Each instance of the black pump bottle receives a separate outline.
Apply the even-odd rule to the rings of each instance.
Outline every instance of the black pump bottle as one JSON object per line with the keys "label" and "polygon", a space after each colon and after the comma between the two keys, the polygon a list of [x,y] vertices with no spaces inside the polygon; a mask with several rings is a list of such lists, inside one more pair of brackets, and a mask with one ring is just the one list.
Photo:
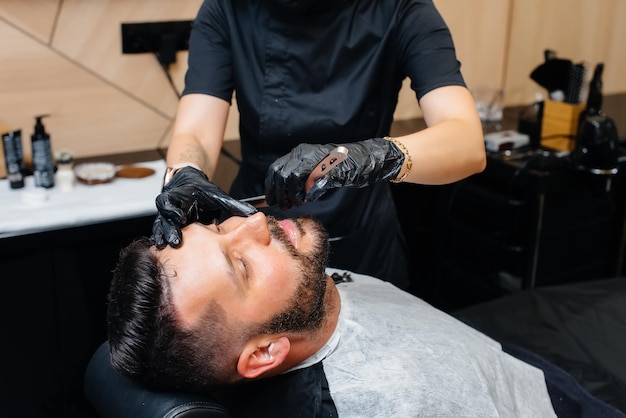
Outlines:
{"label": "black pump bottle", "polygon": [[33,133],[31,137],[32,147],[32,158],[34,181],[36,187],[52,188],[54,185],[54,165],[50,137],[45,129],[41,119],[49,115],[40,115],[35,117],[36,121]]}

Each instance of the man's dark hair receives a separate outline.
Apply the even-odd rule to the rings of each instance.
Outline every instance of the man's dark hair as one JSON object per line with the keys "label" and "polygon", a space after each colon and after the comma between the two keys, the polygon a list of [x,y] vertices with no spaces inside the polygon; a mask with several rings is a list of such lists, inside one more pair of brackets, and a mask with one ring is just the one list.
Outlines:
{"label": "man's dark hair", "polygon": [[115,269],[109,294],[108,315],[108,335],[111,352],[111,362],[114,368],[123,374],[151,388],[175,388],[196,391],[206,391],[230,382],[236,370],[237,357],[232,348],[234,335],[227,327],[226,315],[217,302],[212,302],[196,329],[185,329],[178,323],[172,305],[165,268],[150,248],[152,244],[147,238],[139,238],[123,249]]}

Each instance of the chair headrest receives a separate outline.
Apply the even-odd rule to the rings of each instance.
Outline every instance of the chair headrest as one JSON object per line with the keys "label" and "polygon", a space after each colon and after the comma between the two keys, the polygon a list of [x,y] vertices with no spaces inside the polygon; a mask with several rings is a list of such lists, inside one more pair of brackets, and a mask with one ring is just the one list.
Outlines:
{"label": "chair headrest", "polygon": [[231,413],[209,395],[177,392],[164,392],[148,390],[118,372],[111,366],[108,342],[104,342],[93,355],[86,369],[84,383],[84,392],[86,397],[101,417],[106,418],[121,418],[125,417],[142,418],[231,418]]}

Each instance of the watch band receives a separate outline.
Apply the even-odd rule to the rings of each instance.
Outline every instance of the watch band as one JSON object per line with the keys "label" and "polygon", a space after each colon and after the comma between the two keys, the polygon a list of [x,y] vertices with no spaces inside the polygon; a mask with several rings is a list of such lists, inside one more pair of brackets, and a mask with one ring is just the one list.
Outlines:
{"label": "watch band", "polygon": [[193,163],[185,162],[183,163],[178,163],[167,167],[164,176],[163,182],[163,186],[165,186],[172,178],[178,171],[185,167],[189,166],[194,168],[200,171],[202,171],[199,166]]}

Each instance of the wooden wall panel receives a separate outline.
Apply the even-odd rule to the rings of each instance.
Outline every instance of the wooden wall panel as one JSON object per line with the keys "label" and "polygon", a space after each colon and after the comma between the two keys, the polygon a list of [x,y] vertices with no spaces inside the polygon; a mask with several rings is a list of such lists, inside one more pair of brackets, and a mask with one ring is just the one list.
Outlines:
{"label": "wooden wall panel", "polygon": [[154,149],[157,142],[170,123],[169,119],[144,106],[118,89],[19,30],[0,21],[0,37],[2,44],[0,51],[0,62],[7,63],[0,72],[0,121],[14,129],[22,129],[25,156],[30,156],[30,138],[34,122],[33,116],[39,114],[51,114],[45,123],[51,136],[53,148],[57,151],[61,149],[71,149],[77,157],[150,149]]}
{"label": "wooden wall panel", "polygon": [[50,40],[55,21],[56,15],[60,6],[61,0],[2,0],[0,3],[0,17],[42,41],[47,44]]}
{"label": "wooden wall panel", "polygon": [[46,124],[51,132],[54,149],[70,149],[79,157],[153,149],[164,143],[176,111],[177,93],[182,90],[187,58],[187,52],[178,52],[177,63],[169,68],[176,88],[171,86],[153,54],[124,55],[121,51],[121,23],[172,20],[190,20],[194,18],[202,0],[167,2],[155,0],[136,0],[131,2],[120,0],[64,0],[4,0],[0,2],[1,44],[0,56],[4,63],[10,63],[0,74],[0,121],[13,128],[23,128],[26,158],[30,155],[28,136],[32,130],[32,116],[37,113],[52,113]]}
{"label": "wooden wall panel", "polygon": [[607,45],[601,48],[605,51],[601,56],[597,56],[597,61],[605,61],[604,85],[607,93],[619,93],[626,92],[626,1],[620,0],[615,0],[611,2],[612,6],[611,10],[608,14],[608,20],[604,23],[598,24],[605,24],[609,27],[605,30],[609,35],[606,40]]}
{"label": "wooden wall panel", "polygon": [[[201,4],[201,0],[169,1],[141,0],[128,1],[120,0],[100,0],[96,2],[83,0],[64,0],[52,46],[76,62],[92,71],[145,104],[170,117],[175,113],[178,100],[156,58],[153,54],[122,54],[121,23],[179,20],[190,20],[194,18]],[[187,53],[182,51],[177,54],[177,63],[171,66],[170,71],[178,92],[182,91],[184,74],[187,67]]]}
{"label": "wooden wall panel", "polygon": [[470,88],[482,86],[502,87],[504,80],[509,15],[510,11],[509,2],[500,0],[475,0],[469,1],[447,0],[435,0],[436,5],[450,28],[456,47],[458,57],[462,64],[462,69],[466,82]]}
{"label": "wooden wall panel", "polygon": [[525,0],[513,2],[513,18],[511,26],[511,40],[508,56],[506,80],[507,104],[520,104],[532,102],[536,92],[547,93],[529,77],[532,70],[543,62],[543,50],[550,49],[556,51],[559,57],[570,59],[576,62],[588,62],[592,69],[598,62],[605,62],[604,81],[604,93],[616,93],[626,91],[626,61],[624,43],[625,36],[626,6],[624,0],[549,0]]}

